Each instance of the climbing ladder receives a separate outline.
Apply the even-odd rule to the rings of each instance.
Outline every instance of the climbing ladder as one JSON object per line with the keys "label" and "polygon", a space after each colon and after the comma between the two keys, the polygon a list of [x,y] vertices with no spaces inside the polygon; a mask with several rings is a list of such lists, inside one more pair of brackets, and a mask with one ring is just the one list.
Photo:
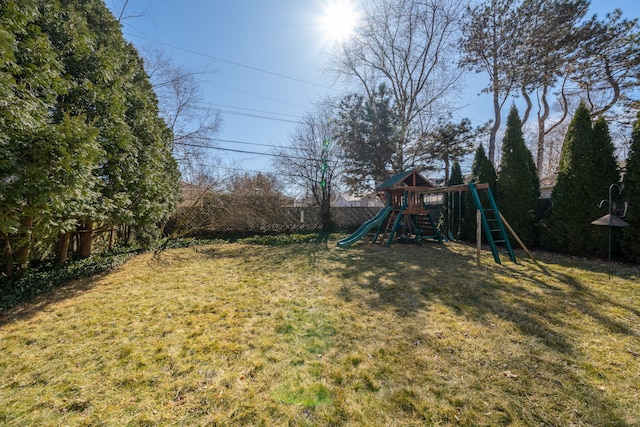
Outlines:
{"label": "climbing ladder", "polygon": [[399,211],[393,210],[389,215],[386,221],[382,222],[378,227],[373,239],[372,244],[377,243],[379,237],[381,242],[384,241],[384,236],[391,232],[396,221],[399,216]]}
{"label": "climbing ladder", "polygon": [[496,263],[501,264],[500,255],[498,251],[497,244],[503,244],[509,257],[512,262],[517,262],[504,224],[501,219],[500,214],[490,188],[487,188],[487,192],[489,207],[484,209],[477,190],[473,182],[469,182],[468,186],[473,200],[476,207],[481,213],[481,218],[482,226]]}
{"label": "climbing ladder", "polygon": [[384,232],[381,223],[375,235],[372,243],[376,243],[379,236],[381,241],[385,241],[384,240],[385,235],[388,235],[386,246],[389,247],[393,240],[394,235],[402,223],[404,210],[407,208],[408,200],[408,195],[406,191],[402,198],[402,204],[399,210],[395,210],[391,212],[385,226]]}
{"label": "climbing ladder", "polygon": [[403,219],[404,215],[403,212],[405,208],[403,206],[400,210],[396,210],[390,213],[389,217],[385,224],[383,229],[383,224],[380,225],[375,235],[372,243],[376,243],[379,237],[381,242],[385,240],[385,236],[388,236],[385,246],[389,247],[392,242],[396,232],[402,224]]}

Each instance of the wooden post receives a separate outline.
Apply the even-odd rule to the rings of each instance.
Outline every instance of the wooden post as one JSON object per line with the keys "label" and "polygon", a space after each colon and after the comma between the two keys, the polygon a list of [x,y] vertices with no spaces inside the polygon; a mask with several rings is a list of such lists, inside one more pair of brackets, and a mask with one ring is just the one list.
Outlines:
{"label": "wooden post", "polygon": [[504,217],[500,211],[499,215],[502,221],[507,229],[511,234],[519,245],[528,255],[534,262],[536,261],[534,257],[513,229]]}
{"label": "wooden post", "polygon": [[482,231],[481,214],[480,210],[477,210],[476,215],[476,224],[477,254],[477,265],[479,266],[481,263],[481,246],[482,242],[481,241]]}
{"label": "wooden post", "polygon": [[525,245],[510,225],[504,217],[500,211],[499,213],[500,217],[504,224],[508,230],[512,235],[520,246],[527,254],[536,265],[538,265],[546,274],[546,271],[543,266],[539,264],[532,254]]}

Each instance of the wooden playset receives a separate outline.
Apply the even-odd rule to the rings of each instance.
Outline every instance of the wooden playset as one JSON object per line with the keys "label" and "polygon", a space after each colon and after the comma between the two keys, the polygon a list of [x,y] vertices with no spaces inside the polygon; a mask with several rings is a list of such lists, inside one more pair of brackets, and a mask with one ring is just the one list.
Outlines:
{"label": "wooden playset", "polygon": [[[446,187],[437,187],[415,170],[410,170],[393,176],[379,185],[376,189],[386,202],[386,206],[376,216],[365,223],[351,235],[337,242],[338,247],[347,247],[366,236],[370,231],[374,231],[373,243],[384,243],[388,248],[395,239],[400,242],[413,242],[419,244],[424,240],[432,240],[441,244],[445,240],[453,240],[451,233],[443,235],[437,226],[442,208],[442,204],[447,195],[469,192],[475,205],[479,212],[482,228],[492,252],[495,262],[501,263],[499,245],[514,263],[516,260],[503,219],[500,214],[488,184],[478,184],[472,183]],[[479,191],[487,192],[485,197],[480,196]],[[461,197],[457,197],[460,203]]]}

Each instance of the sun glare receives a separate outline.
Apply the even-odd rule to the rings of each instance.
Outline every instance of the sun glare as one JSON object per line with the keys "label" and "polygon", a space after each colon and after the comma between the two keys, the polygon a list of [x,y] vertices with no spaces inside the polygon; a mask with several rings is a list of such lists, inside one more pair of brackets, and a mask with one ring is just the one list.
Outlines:
{"label": "sun glare", "polygon": [[323,33],[327,40],[339,43],[350,37],[354,32],[359,16],[357,9],[353,2],[349,0],[327,0],[324,4],[320,21],[320,26]]}

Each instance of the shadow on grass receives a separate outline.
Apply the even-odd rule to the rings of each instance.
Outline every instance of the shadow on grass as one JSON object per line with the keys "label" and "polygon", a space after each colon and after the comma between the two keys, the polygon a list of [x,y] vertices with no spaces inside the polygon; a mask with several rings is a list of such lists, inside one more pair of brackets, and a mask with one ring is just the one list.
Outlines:
{"label": "shadow on grass", "polygon": [[[352,285],[368,290],[372,296],[364,301],[371,310],[385,310],[393,306],[397,312],[410,315],[416,311],[428,308],[430,302],[439,301],[454,309],[457,313],[475,320],[486,321],[487,314],[511,321],[525,333],[536,336],[549,344],[552,348],[563,351],[570,351],[570,345],[560,338],[548,339],[552,331],[547,324],[560,322],[554,315],[566,311],[566,302],[571,302],[572,307],[597,320],[612,332],[638,336],[635,332],[616,319],[602,314],[601,306],[608,305],[620,308],[640,317],[640,310],[630,305],[618,302],[604,294],[591,289],[572,276],[554,271],[552,266],[543,267],[543,273],[537,272],[539,268],[532,263],[517,266],[506,262],[502,265],[493,264],[485,258],[481,266],[477,267],[475,256],[451,250],[448,245],[426,245],[422,247],[396,245],[391,248],[363,246],[352,249],[338,275],[345,281],[339,293],[346,300],[353,300]],[[531,286],[538,289],[536,293],[531,290]]]}
{"label": "shadow on grass", "polygon": [[[516,265],[506,262],[502,265],[493,264],[485,257],[481,266],[476,265],[475,253],[459,251],[448,244],[417,247],[398,245],[388,248],[359,245],[345,253],[342,262],[343,268],[337,274],[344,282],[339,291],[339,296],[348,302],[359,301],[370,310],[387,311],[392,308],[400,317],[417,315],[437,304],[444,304],[460,317],[489,326],[496,318],[511,324],[525,336],[532,337],[554,356],[547,364],[554,372],[566,372],[563,381],[569,381],[569,389],[584,397],[585,401],[595,402],[614,426],[626,424],[600,390],[586,386],[578,374],[567,372],[565,363],[590,364],[569,335],[572,327],[566,315],[568,310],[573,310],[581,316],[595,320],[610,333],[638,337],[638,333],[619,319],[604,312],[601,307],[608,306],[618,308],[640,317],[640,311],[631,305],[618,301],[586,284],[580,279],[558,271],[565,267],[559,264],[557,268],[547,263],[542,268],[529,261]],[[566,384],[557,384],[564,389]]]}
{"label": "shadow on grass", "polygon": [[[369,248],[361,258],[371,257],[371,262],[356,262],[360,256],[355,252],[351,261],[340,274],[345,283],[341,289],[341,296],[347,300],[354,299],[350,287],[356,285],[375,297],[367,298],[365,302],[371,310],[386,310],[391,307],[400,315],[412,315],[419,311],[428,309],[432,303],[439,302],[453,309],[455,313],[489,325],[493,316],[510,321],[525,334],[535,336],[554,349],[565,352],[570,351],[571,347],[563,338],[554,334],[547,324],[549,318],[540,314],[548,311],[552,312],[560,308],[548,306],[548,302],[533,297],[528,289],[517,284],[523,280],[530,282],[521,272],[490,263],[485,259],[482,266],[477,267],[475,257],[451,251],[448,245],[426,245],[421,248],[397,245],[391,248]],[[539,279],[534,282],[546,293],[559,292],[558,288]],[[400,258],[396,264],[390,266],[388,260],[397,257],[390,251],[401,251]],[[506,273],[512,277],[509,283],[504,283],[498,278]],[[504,295],[510,295],[506,301]]]}
{"label": "shadow on grass", "polygon": [[104,272],[88,278],[76,279],[66,284],[56,287],[49,291],[38,295],[28,302],[13,307],[0,315],[0,327],[12,322],[21,320],[25,320],[30,318],[45,310],[48,306],[67,300],[72,299],[94,288],[100,279],[109,274],[109,272]]}

